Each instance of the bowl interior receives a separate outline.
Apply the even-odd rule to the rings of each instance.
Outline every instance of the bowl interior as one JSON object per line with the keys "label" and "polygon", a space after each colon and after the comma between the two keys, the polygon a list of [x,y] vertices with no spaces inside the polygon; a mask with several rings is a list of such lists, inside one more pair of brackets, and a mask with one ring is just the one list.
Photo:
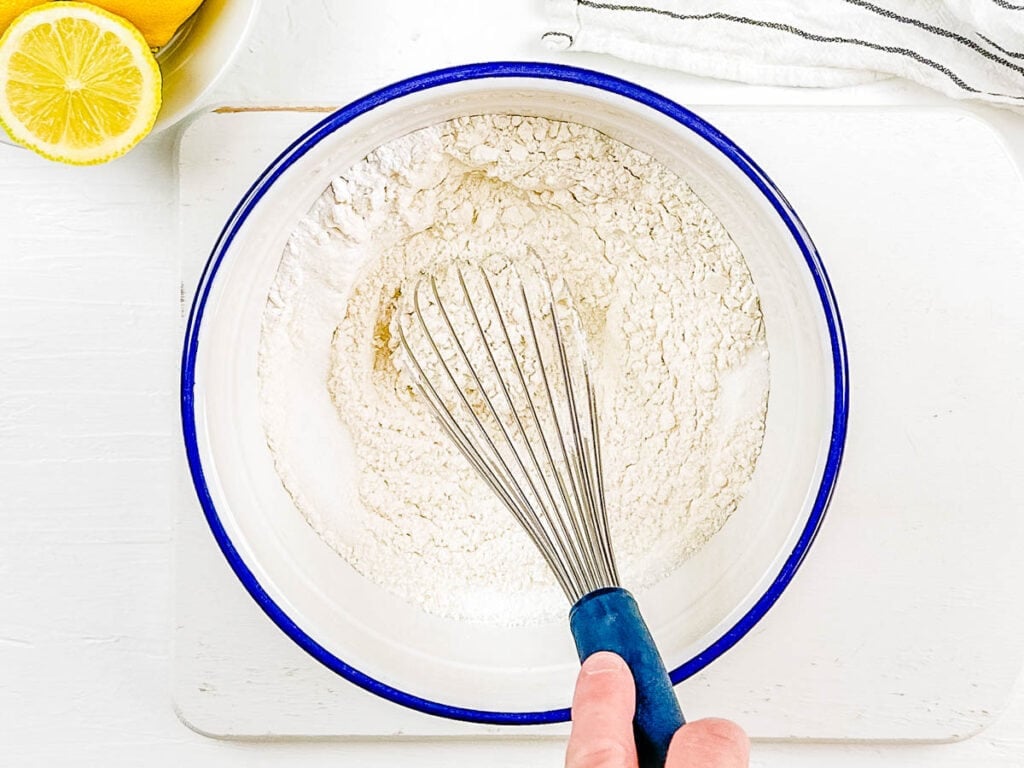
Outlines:
{"label": "bowl interior", "polygon": [[[760,598],[779,571],[806,526],[825,471],[833,420],[834,374],[829,332],[815,280],[793,235],[760,190],[714,144],[659,111],[624,96],[580,84],[524,77],[453,82],[411,92],[380,104],[343,125],[324,127],[271,183],[226,248],[211,281],[198,334],[194,394],[198,456],[216,514],[238,556],[295,627],[334,656],[383,684],[443,705],[501,712],[536,712],[567,706],[578,664],[566,623],[509,628],[437,618],[397,599],[359,575],[309,528],[278,481],[261,427],[256,371],[261,315],[284,245],[293,227],[333,177],[380,144],[410,131],[460,115],[496,112],[544,116],[587,124],[658,158],[687,181],[720,218],[745,255],[761,298],[770,355],[770,396],[764,445],[751,485],[739,509],[707,546],[668,578],[637,596],[669,668],[696,669],[694,658],[722,636]],[[312,441],[338,441],[334,409],[325,391],[307,402],[304,427]],[[313,468],[344,498],[353,488],[352,466]]]}

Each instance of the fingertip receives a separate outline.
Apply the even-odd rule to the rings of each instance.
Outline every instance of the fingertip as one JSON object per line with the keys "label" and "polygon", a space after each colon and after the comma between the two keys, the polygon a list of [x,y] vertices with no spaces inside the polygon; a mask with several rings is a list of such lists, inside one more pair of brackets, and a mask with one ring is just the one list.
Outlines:
{"label": "fingertip", "polygon": [[737,724],[729,720],[718,718],[708,718],[685,724],[674,736],[669,749],[667,764],[675,768],[745,768],[749,765],[750,741],[745,731]]}
{"label": "fingertip", "polygon": [[598,652],[587,658],[581,667],[573,700],[572,725],[567,751],[566,764],[569,768],[593,768],[598,765],[610,768],[628,768],[636,766],[636,753],[632,723],[635,705],[635,692],[632,675],[627,664],[616,653]]}
{"label": "fingertip", "polygon": [[580,669],[581,675],[586,676],[609,673],[629,673],[629,668],[625,661],[618,655],[609,651],[599,651],[587,657]]}
{"label": "fingertip", "polygon": [[743,728],[733,721],[722,718],[705,718],[691,723],[710,737],[720,741],[732,743],[749,751],[749,738]]}
{"label": "fingertip", "polygon": [[620,717],[628,714],[628,718],[632,719],[635,702],[635,690],[631,671],[625,661],[615,653],[604,651],[593,653],[581,665],[573,701],[573,719],[577,719],[577,714],[590,715],[594,709],[603,709],[613,716]]}

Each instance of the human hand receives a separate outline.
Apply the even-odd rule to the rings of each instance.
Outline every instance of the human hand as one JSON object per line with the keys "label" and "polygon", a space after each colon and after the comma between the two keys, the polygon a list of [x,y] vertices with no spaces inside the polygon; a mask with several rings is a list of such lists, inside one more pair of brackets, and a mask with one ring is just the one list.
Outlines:
{"label": "human hand", "polygon": [[[572,728],[566,755],[566,768],[637,768],[638,763],[632,723],[635,707],[635,687],[629,668],[618,655],[608,652],[599,652],[586,659],[580,670],[572,706]],[[686,724],[676,732],[669,749],[665,768],[749,768],[749,741],[743,730],[733,722],[721,719],[705,719]]]}

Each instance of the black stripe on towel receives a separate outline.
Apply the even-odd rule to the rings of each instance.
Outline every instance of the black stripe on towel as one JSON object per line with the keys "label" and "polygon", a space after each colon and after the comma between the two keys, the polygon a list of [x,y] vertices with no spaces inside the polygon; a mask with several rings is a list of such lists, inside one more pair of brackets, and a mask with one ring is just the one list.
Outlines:
{"label": "black stripe on towel", "polygon": [[550,31],[545,33],[541,36],[541,40],[555,37],[567,39],[570,47],[574,41],[572,34],[561,32]]}
{"label": "black stripe on towel", "polygon": [[970,39],[952,31],[912,18],[903,16],[889,9],[878,6],[864,0],[844,0],[849,4],[859,7],[891,20],[910,25],[929,32],[941,37],[957,42],[991,60],[1024,75],[1024,68],[1001,57],[985,49]]}
{"label": "black stripe on towel", "polygon": [[701,14],[682,14],[659,8],[644,6],[615,4],[588,0],[576,0],[577,5],[599,10],[624,11],[659,15],[683,21],[718,20],[772,29],[790,34],[815,42],[855,45],[910,58],[944,75],[960,88],[967,92],[1024,101],[1024,96],[1013,94],[1003,94],[982,91],[969,85],[951,70],[936,61],[929,59],[910,49],[883,45],[855,38],[819,35],[785,24],[760,20],[719,12],[712,12]]}
{"label": "black stripe on towel", "polygon": [[1024,53],[1011,51],[1004,48],[981,33],[978,33],[978,37],[980,38],[992,47],[1013,58],[1024,59]]}

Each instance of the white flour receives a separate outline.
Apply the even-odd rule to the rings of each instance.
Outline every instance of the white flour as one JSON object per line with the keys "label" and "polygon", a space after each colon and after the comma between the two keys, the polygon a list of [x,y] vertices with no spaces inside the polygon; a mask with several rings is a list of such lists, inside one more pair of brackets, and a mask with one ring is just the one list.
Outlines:
{"label": "white flour", "polygon": [[598,361],[606,493],[613,539],[625,587],[639,590],[670,574],[718,531],[741,500],[761,448],[767,403],[767,351],[758,299],[745,262],[717,219],[678,177],[650,157],[584,126],[538,118],[486,114],[432,126],[388,143],[337,178],[296,228],[284,252],[264,316],[259,366],[265,432],[282,482],[313,529],[365,577],[432,613],[473,620],[520,623],[565,613],[564,598],[525,534],[439,430],[396,366],[390,324],[400,289],[420,271],[458,259],[489,264],[538,258],[569,285]]}

